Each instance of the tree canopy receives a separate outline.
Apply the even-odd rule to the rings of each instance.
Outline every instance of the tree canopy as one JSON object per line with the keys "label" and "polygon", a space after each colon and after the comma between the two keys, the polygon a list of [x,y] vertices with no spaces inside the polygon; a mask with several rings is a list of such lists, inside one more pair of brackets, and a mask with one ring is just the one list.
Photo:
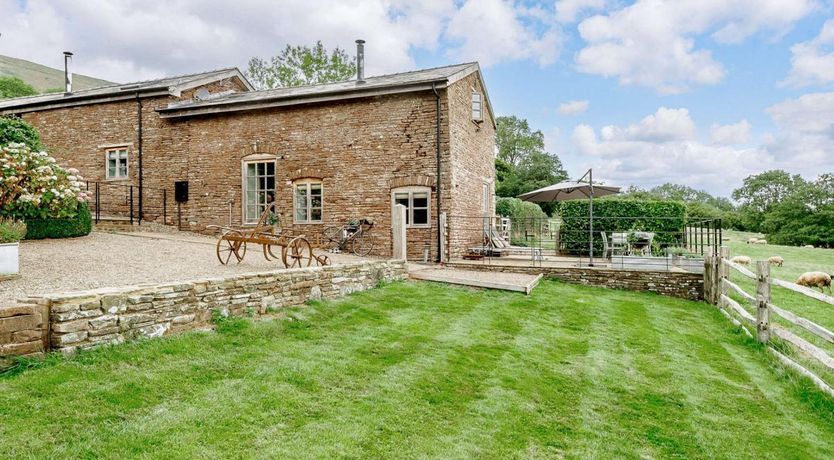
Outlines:
{"label": "tree canopy", "polygon": [[[524,193],[565,180],[569,177],[558,156],[547,152],[544,145],[544,137],[541,131],[532,131],[526,119],[520,119],[514,116],[502,116],[497,118],[496,142],[498,149],[498,157],[496,161],[496,177],[497,181],[496,194],[500,197],[514,197]],[[552,212],[554,205],[545,203],[542,207],[546,212]]]}
{"label": "tree canopy", "polygon": [[355,75],[355,58],[350,56],[343,50],[337,47],[329,52],[319,40],[313,47],[288,45],[281,53],[266,60],[258,57],[251,58],[248,64],[247,77],[258,87],[262,89],[278,88],[343,81],[350,79]]}
{"label": "tree canopy", "polygon": [[38,94],[36,89],[19,78],[8,76],[0,76],[0,99],[34,95]]}

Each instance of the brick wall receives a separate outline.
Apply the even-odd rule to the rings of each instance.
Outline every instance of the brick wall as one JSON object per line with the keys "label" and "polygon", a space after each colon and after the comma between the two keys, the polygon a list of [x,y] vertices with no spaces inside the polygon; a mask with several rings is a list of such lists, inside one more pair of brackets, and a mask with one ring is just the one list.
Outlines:
{"label": "brick wall", "polygon": [[[479,217],[494,215],[495,170],[494,166],[495,156],[495,130],[492,118],[486,104],[485,88],[481,84],[477,74],[472,74],[451,85],[448,90],[450,105],[449,122],[451,137],[451,157],[453,192],[454,197],[449,213],[448,249],[452,252],[450,257],[460,257],[469,247],[480,246],[483,240],[483,222]],[[472,120],[471,109],[471,99],[473,91],[483,95],[483,122],[477,124]],[[490,202],[487,211],[483,210],[483,184],[489,185]]]}
{"label": "brick wall", "polygon": [[[276,158],[276,196],[283,223],[316,239],[325,226],[342,224],[352,217],[370,217],[375,221],[375,255],[391,255],[391,192],[394,183],[402,185],[405,178],[420,178],[410,185],[419,185],[426,178],[432,185],[430,228],[408,229],[408,257],[418,259],[428,247],[432,258],[437,254],[436,173],[436,99],[432,90],[324,103],[176,119],[161,119],[155,109],[192,97],[189,91],[180,97],[159,97],[142,99],[144,192],[145,218],[153,221],[161,212],[161,188],[168,189],[168,223],[174,223],[176,216],[172,190],[174,181],[189,180],[189,201],[182,206],[183,228],[203,232],[208,225],[240,225],[242,221],[242,161],[254,155]],[[24,113],[24,118],[40,130],[43,140],[63,166],[77,168],[88,181],[105,180],[105,145],[127,144],[129,156],[129,181],[108,181],[102,192],[102,214],[127,211],[129,191],[120,185],[138,184],[138,164],[137,101],[127,101]],[[471,87],[482,89],[477,78],[470,76],[441,91],[441,183],[443,211],[475,212],[480,216],[481,183],[492,177],[494,133],[491,119],[477,126],[469,116]],[[324,190],[323,224],[293,224],[293,181],[308,177],[321,178]],[[134,190],[134,206],[138,210],[138,190]],[[210,91],[229,90],[211,87]]]}
{"label": "brick wall", "polygon": [[310,299],[329,299],[372,288],[382,281],[402,280],[407,276],[404,261],[370,261],[351,264],[257,273],[155,285],[132,286],[41,296],[19,301],[17,306],[0,308],[0,355],[20,355],[40,352],[49,348],[67,352],[140,338],[173,334],[208,326],[214,309],[234,316],[266,314],[268,309],[300,304]]}
{"label": "brick wall", "polygon": [[655,292],[662,295],[698,301],[704,299],[704,285],[703,274],[651,271],[627,270],[618,270],[591,268],[522,267],[449,263],[447,266],[470,270],[478,270],[513,273],[542,274],[546,277],[570,283],[590,285],[624,290]]}

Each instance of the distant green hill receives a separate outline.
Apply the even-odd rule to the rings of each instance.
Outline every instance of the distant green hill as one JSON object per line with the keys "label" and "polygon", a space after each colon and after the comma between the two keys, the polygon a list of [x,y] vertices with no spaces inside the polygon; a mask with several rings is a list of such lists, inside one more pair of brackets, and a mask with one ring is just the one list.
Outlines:
{"label": "distant green hill", "polygon": [[[17,77],[31,85],[40,92],[52,89],[64,88],[64,79],[63,70],[56,69],[29,61],[0,55],[0,76],[12,76]],[[77,90],[98,87],[113,84],[113,82],[90,77],[78,74],[73,74],[73,89]]]}

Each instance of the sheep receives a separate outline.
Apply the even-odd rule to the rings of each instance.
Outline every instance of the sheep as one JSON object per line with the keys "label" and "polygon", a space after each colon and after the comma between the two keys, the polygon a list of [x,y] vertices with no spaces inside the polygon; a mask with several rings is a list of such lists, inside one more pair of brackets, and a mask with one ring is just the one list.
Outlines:
{"label": "sheep", "polygon": [[813,272],[805,272],[797,279],[796,284],[811,288],[815,287],[820,289],[820,292],[824,292],[824,288],[828,287],[829,294],[832,293],[831,287],[832,279],[831,275],[824,272],[815,271]]}
{"label": "sheep", "polygon": [[749,265],[752,261],[750,257],[746,256],[736,256],[732,257],[731,262],[741,265]]}
{"label": "sheep", "polygon": [[750,237],[752,238],[747,238],[749,239],[745,242],[748,244],[755,244],[760,240],[756,237]]}
{"label": "sheep", "polygon": [[754,244],[767,245],[768,243],[766,239],[758,239],[757,241],[752,244]]}
{"label": "sheep", "polygon": [[780,256],[771,256],[768,260],[769,264],[774,265],[780,267],[782,267],[784,263],[784,259]]}
{"label": "sheep", "polygon": [[814,246],[812,245],[804,245],[803,248],[814,248]]}

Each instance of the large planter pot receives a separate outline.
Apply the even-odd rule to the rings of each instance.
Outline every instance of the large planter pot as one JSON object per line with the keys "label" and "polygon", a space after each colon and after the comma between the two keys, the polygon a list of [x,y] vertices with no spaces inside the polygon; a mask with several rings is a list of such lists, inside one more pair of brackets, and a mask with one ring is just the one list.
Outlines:
{"label": "large planter pot", "polygon": [[17,275],[19,272],[19,242],[15,242],[11,243],[0,244],[0,277],[5,276]]}

